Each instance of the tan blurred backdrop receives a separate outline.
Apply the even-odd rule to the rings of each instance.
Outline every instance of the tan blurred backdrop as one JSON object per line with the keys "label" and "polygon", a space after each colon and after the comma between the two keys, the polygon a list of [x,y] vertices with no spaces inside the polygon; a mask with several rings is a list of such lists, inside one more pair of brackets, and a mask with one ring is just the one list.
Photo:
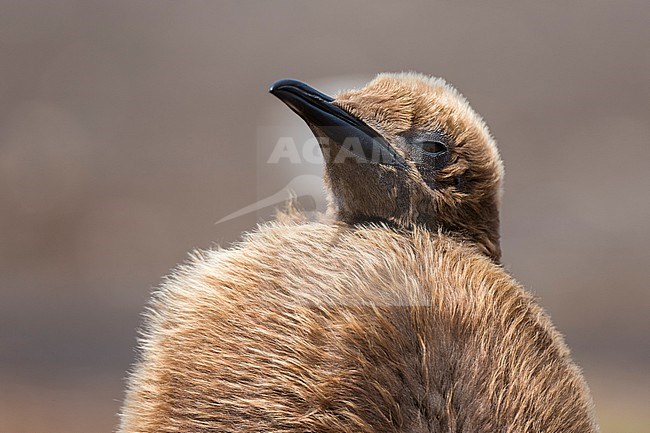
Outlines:
{"label": "tan blurred backdrop", "polygon": [[603,431],[641,432],[650,426],[650,317],[650,3],[646,1],[537,2],[493,1],[385,2],[94,1],[0,0],[0,432],[104,432],[115,428],[125,373],[133,360],[137,325],[150,289],[193,248],[230,243],[270,213],[269,209],[217,225],[215,221],[267,193],[282,188],[287,178],[268,178],[269,167],[260,167],[260,131],[294,121],[287,108],[266,93],[270,82],[288,76],[316,84],[371,77],[375,72],[411,70],[442,76],[456,85],[487,120],[500,145],[507,172],[502,222],[504,265],[537,296],[564,333],[593,390]]}

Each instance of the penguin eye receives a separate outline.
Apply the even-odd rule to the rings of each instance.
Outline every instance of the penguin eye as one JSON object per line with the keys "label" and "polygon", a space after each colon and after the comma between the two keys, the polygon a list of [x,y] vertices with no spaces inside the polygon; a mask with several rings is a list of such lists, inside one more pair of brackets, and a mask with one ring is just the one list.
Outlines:
{"label": "penguin eye", "polygon": [[438,156],[448,151],[447,145],[441,142],[436,140],[435,141],[424,141],[420,143],[421,149],[425,152],[433,155],[434,156]]}
{"label": "penguin eye", "polygon": [[444,133],[433,131],[425,131],[421,132],[415,132],[405,136],[407,142],[411,147],[412,151],[410,156],[418,165],[421,170],[425,168],[432,168],[438,170],[445,166],[449,162],[452,146],[450,141]]}

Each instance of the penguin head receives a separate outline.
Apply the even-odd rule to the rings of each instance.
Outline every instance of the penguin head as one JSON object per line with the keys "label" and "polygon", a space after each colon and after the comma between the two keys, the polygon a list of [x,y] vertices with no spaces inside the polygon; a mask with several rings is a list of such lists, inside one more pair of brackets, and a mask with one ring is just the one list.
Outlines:
{"label": "penguin head", "polygon": [[399,229],[408,229],[418,226],[464,239],[475,244],[496,262],[500,259],[498,211],[503,173],[503,168],[496,145],[485,123],[460,93],[443,80],[413,73],[381,74],[363,88],[341,92],[334,97],[327,96],[300,82],[293,80],[280,80],[272,85],[271,92],[302,117],[318,139],[325,159],[325,180],[329,190],[331,212],[341,221],[352,224],[383,222]]}

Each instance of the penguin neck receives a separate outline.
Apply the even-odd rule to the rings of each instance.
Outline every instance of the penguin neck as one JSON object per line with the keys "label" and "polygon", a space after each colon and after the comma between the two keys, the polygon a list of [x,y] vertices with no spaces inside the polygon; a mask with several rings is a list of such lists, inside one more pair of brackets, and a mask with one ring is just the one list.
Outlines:
{"label": "penguin neck", "polygon": [[477,250],[488,257],[496,264],[500,264],[501,254],[498,213],[488,221],[483,224],[460,226],[454,226],[436,221],[428,220],[412,222],[398,219],[362,216],[358,214],[354,214],[343,211],[331,204],[326,214],[332,219],[350,226],[380,225],[402,233],[412,231],[418,227],[430,232],[432,236],[443,235],[456,240],[461,243],[473,245]]}
{"label": "penguin neck", "polygon": [[500,264],[501,260],[501,253],[499,227],[499,220],[498,215],[482,224],[477,224],[455,225],[438,221],[428,221],[417,225],[423,226],[432,233],[441,234],[456,240],[464,244],[472,245],[477,250],[488,257],[496,264]]}
{"label": "penguin neck", "polygon": [[481,228],[466,228],[468,227],[448,229],[444,232],[449,236],[457,238],[464,242],[471,243],[479,250],[497,264],[501,264],[501,253],[499,229],[499,218]]}
{"label": "penguin neck", "polygon": [[451,237],[458,239],[464,243],[471,244],[479,251],[487,256],[496,264],[500,264],[501,260],[500,233],[500,221],[498,207],[495,203],[494,205],[481,207],[481,212],[472,212],[466,211],[461,214],[448,217],[440,216],[429,221],[428,225],[433,230],[439,231]]}

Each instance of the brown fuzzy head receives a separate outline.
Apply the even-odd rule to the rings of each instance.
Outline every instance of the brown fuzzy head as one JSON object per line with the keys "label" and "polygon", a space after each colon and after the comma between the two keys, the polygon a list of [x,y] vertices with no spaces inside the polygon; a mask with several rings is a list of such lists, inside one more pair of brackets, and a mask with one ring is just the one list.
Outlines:
{"label": "brown fuzzy head", "polygon": [[498,210],[503,170],[496,145],[486,125],[461,94],[443,80],[413,73],[381,74],[362,89],[342,92],[333,99],[293,80],[281,80],[270,89],[303,118],[320,141],[326,161],[325,179],[330,191],[332,210],[339,219],[352,224],[383,221],[399,228],[422,226],[472,241],[496,262],[500,259]]}

